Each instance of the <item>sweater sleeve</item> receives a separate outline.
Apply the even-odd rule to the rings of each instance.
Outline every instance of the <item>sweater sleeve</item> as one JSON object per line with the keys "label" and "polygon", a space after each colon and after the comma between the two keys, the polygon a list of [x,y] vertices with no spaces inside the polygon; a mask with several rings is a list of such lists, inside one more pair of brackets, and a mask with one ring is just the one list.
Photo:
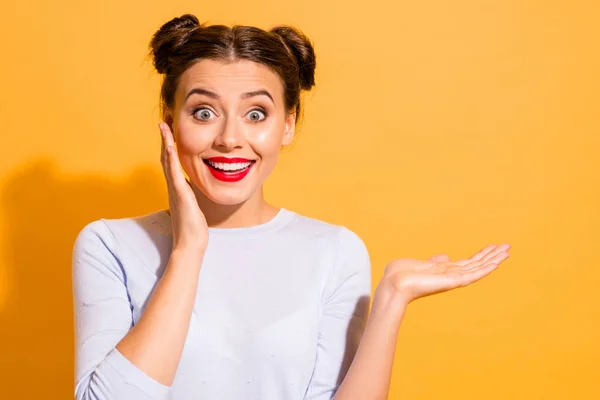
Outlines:
{"label": "sweater sleeve", "polygon": [[352,231],[342,227],[339,238],[338,251],[335,265],[324,292],[322,314],[320,319],[316,363],[305,397],[306,400],[328,400],[332,399],[346,374],[357,350],[366,325],[371,297],[371,271],[369,254],[363,241]]}
{"label": "sweater sleeve", "polygon": [[75,396],[76,400],[167,399],[169,395],[169,387],[155,381],[134,365],[114,347],[127,333],[133,325],[132,310],[126,286],[126,277],[116,253],[117,243],[111,231],[102,219],[86,225],[78,235],[73,248],[72,269],[75,325]]}

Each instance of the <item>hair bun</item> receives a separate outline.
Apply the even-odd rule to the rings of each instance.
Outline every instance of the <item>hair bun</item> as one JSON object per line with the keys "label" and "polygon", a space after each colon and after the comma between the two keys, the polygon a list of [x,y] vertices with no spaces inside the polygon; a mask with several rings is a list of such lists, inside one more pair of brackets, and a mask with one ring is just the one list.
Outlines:
{"label": "hair bun", "polygon": [[197,27],[201,25],[197,17],[191,14],[185,14],[181,16],[173,18],[173,19],[165,23],[160,29],[161,30],[170,31],[175,30],[179,30]]}
{"label": "hair bun", "polygon": [[271,33],[278,35],[284,41],[285,45],[289,48],[296,60],[298,65],[298,71],[301,89],[310,90],[315,84],[315,78],[316,58],[313,46],[309,39],[300,31],[290,26],[282,26],[277,26],[271,29]]}
{"label": "hair bun", "polygon": [[153,59],[153,64],[158,73],[162,74],[167,72],[171,63],[170,59],[173,54],[187,42],[192,32],[201,27],[201,25],[197,17],[191,14],[184,14],[184,15],[174,18],[162,25],[160,29],[154,34],[150,43],[150,52]]}

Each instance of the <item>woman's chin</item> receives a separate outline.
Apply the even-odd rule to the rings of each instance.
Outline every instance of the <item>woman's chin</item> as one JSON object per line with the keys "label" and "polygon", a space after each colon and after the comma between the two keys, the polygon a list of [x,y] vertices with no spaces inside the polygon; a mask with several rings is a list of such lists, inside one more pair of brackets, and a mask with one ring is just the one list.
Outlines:
{"label": "woman's chin", "polygon": [[233,195],[228,195],[223,193],[219,193],[209,197],[210,200],[216,204],[230,206],[234,206],[239,205],[247,201],[249,197],[245,196]]}
{"label": "woman's chin", "polygon": [[212,185],[209,187],[201,187],[200,191],[207,199],[216,204],[223,205],[233,206],[241,204],[247,201],[252,195],[247,188],[237,187],[223,187],[220,185]]}

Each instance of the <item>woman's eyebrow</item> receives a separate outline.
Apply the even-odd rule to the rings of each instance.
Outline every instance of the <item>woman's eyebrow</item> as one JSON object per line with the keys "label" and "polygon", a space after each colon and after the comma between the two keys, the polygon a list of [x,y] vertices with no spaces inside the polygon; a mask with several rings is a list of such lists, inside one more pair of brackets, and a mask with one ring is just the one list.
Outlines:
{"label": "woman's eyebrow", "polygon": [[249,92],[242,94],[241,98],[245,98],[244,99],[252,97],[257,96],[263,95],[269,97],[273,104],[275,103],[273,98],[269,92],[265,90],[259,90],[255,91]]}
{"label": "woman's eyebrow", "polygon": [[[196,94],[204,95],[217,100],[221,98],[218,94],[203,88],[194,88],[187,94],[185,99],[187,100],[191,95]],[[266,96],[275,104],[274,100],[271,94],[266,90],[259,90],[255,91],[247,92],[241,95],[241,98],[245,99],[253,97],[262,95]]]}

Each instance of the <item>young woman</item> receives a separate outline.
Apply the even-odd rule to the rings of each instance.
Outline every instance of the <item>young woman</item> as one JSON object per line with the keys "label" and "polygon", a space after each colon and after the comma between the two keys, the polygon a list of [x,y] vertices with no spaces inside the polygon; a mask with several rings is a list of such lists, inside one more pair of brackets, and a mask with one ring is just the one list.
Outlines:
{"label": "young woman", "polygon": [[169,209],[131,218],[94,221],[82,229],[75,243],[73,255],[74,302],[76,326],[76,399],[287,399],[387,399],[398,330],[408,303],[417,298],[469,284],[492,272],[508,255],[509,244],[489,246],[467,260],[452,262],[443,254],[424,261],[405,259],[390,262],[371,299],[370,258],[362,240],[349,229],[313,219],[267,203],[261,188],[277,162],[281,147],[291,143],[300,110],[299,93],[314,86],[315,55],[310,41],[300,32],[285,25],[266,31],[253,27],[202,26],[193,15],[186,14],[163,25],[154,35],[150,45],[156,71],[164,75],[161,96],[162,165],[168,190]]}

